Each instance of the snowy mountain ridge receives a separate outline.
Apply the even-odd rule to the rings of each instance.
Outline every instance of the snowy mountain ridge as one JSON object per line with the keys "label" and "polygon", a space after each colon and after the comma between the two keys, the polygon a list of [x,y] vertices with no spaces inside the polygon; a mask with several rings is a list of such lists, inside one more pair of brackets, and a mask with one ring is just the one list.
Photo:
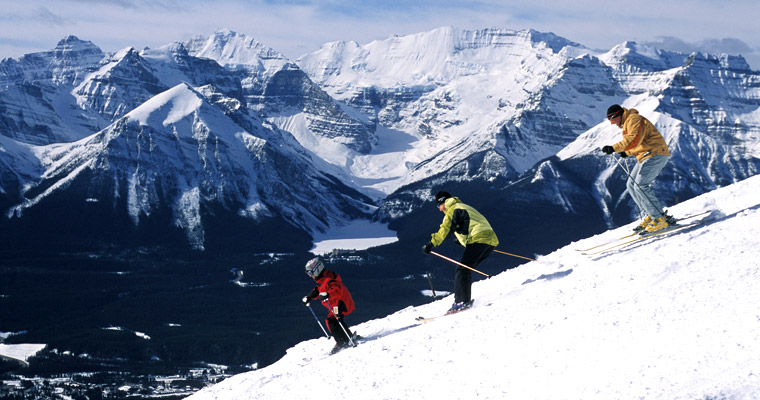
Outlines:
{"label": "snowy mountain ridge", "polygon": [[184,44],[191,56],[214,60],[224,67],[241,68],[255,68],[255,72],[259,74],[270,75],[286,66],[290,62],[285,56],[250,37],[225,29],[220,29],[210,36],[196,36]]}
{"label": "snowy mountain ridge", "polygon": [[[658,127],[676,152],[665,174],[664,182],[675,182],[675,198],[687,198],[756,174],[760,166],[760,74],[749,69],[741,57],[670,53],[627,42],[603,54],[549,33],[501,29],[463,30],[445,26],[432,31],[380,40],[364,45],[351,42],[334,42],[293,62],[250,37],[222,29],[209,36],[139,51],[131,47],[106,56],[91,43],[69,36],[51,51],[0,62],[0,134],[20,145],[7,144],[1,154],[2,205],[5,215],[21,215],[7,210],[35,207],[45,198],[82,197],[51,179],[44,160],[31,160],[33,154],[45,154],[81,140],[124,128],[123,117],[180,85],[185,85],[246,132],[265,140],[277,154],[266,167],[226,172],[273,184],[285,190],[275,195],[228,189],[229,176],[206,176],[207,187],[225,187],[199,197],[209,216],[200,220],[203,226],[217,206],[247,219],[238,206],[258,197],[272,213],[288,225],[309,234],[343,226],[355,218],[370,218],[395,222],[420,208],[434,186],[475,182],[492,187],[495,194],[549,162],[555,171],[581,177],[591,168],[602,171],[615,164],[594,154],[600,143],[583,141],[603,129],[608,140],[615,140],[614,129],[603,120],[604,109],[613,102],[642,109],[647,117],[664,122]],[[587,181],[573,183],[572,192],[595,191],[611,195],[596,197],[599,208],[610,221],[618,206],[609,202],[618,195],[614,174],[602,172],[614,182],[603,181],[593,189]],[[196,206],[182,199],[183,191],[173,187],[160,191],[180,197],[151,195],[173,213],[196,215],[192,209],[177,211],[177,205]],[[300,198],[307,192],[335,214],[293,209],[285,199]],[[172,170],[179,175],[168,182],[194,182],[196,172],[205,169],[205,157],[197,157],[190,168]],[[117,170],[140,161],[132,159],[121,165],[94,162],[77,164],[88,172],[81,178],[102,177],[106,164]],[[164,152],[176,166],[189,161],[179,147]],[[146,118],[138,125],[169,134],[162,120]],[[294,189],[291,172],[305,168],[312,179],[298,180],[299,189]],[[114,199],[129,198],[126,185],[116,185]],[[253,154],[235,153],[243,158],[230,163],[253,168],[247,159]],[[152,193],[150,181],[136,181],[142,192]],[[561,190],[550,195],[565,199],[573,197]],[[286,166],[289,159],[297,159],[295,168]],[[257,192],[267,185],[247,185]],[[117,201],[113,213],[124,212]],[[210,125],[208,131],[227,129]],[[541,190],[523,187],[529,194]]]}
{"label": "snowy mountain ridge", "polygon": [[[205,237],[201,214],[203,200],[218,199],[225,200],[235,213],[257,221],[275,213],[262,201],[275,192],[281,201],[287,199],[286,191],[295,194],[278,213],[284,213],[304,230],[325,229],[332,221],[348,218],[338,206],[312,198],[304,202],[298,194],[307,188],[294,186],[307,179],[311,186],[326,179],[309,167],[309,162],[294,152],[286,155],[280,154],[288,148],[284,143],[270,144],[266,137],[276,137],[262,125],[243,128],[206,101],[206,97],[187,84],[181,84],[154,96],[98,134],[70,144],[38,147],[45,180],[54,184],[10,210],[14,217],[22,217],[25,210],[37,204],[51,193],[68,185],[86,171],[102,174],[83,196],[85,200],[99,202],[108,198],[102,195],[111,192],[115,203],[123,195],[129,217],[136,226],[168,203],[171,207],[173,225],[182,229],[195,249],[204,249]],[[270,166],[279,157],[286,157],[291,166],[299,168],[298,176],[287,168],[275,168]],[[355,216],[369,211],[369,206],[358,201],[351,205]],[[329,183],[327,191],[334,191],[335,185]],[[292,177],[284,178],[286,173],[293,173]],[[295,185],[285,189],[284,184]]]}
{"label": "snowy mountain ridge", "polygon": [[[378,188],[388,194],[397,188],[443,172],[474,154],[486,151],[504,171],[490,173],[513,177],[534,165],[536,161],[557,152],[559,143],[566,143],[568,138],[540,131],[517,138],[506,149],[500,140],[506,122],[518,119],[523,111],[547,85],[547,79],[558,72],[567,61],[585,50],[581,46],[550,34],[540,34],[534,31],[517,31],[494,29],[468,31],[445,27],[429,32],[377,41],[363,46],[349,42],[335,42],[297,60],[298,65],[323,88],[336,98],[365,112],[378,124],[412,135],[413,143],[395,156],[405,160],[408,166],[405,170],[386,175],[386,181]],[[384,159],[389,156],[385,151],[356,156],[346,164],[361,159],[360,166],[377,163],[372,158]],[[362,168],[352,168],[352,173],[361,176]],[[599,119],[589,115],[587,123]],[[323,155],[317,147],[309,149]]]}
{"label": "snowy mountain ridge", "polygon": [[405,36],[394,36],[385,40],[377,40],[365,45],[354,42],[329,42],[316,52],[299,57],[296,62],[312,79],[337,97],[346,96],[351,89],[372,86],[378,87],[444,85],[463,77],[516,69],[522,58],[535,51],[548,56],[561,52],[578,55],[589,49],[552,34],[544,34],[531,30],[516,31],[504,29],[463,30],[451,27],[443,27],[431,31]]}
{"label": "snowy mountain ridge", "polygon": [[[386,317],[352,326],[365,340],[358,346],[328,357],[333,342],[323,337],[297,344],[279,361],[260,370],[239,374],[188,397],[193,400],[278,399],[306,398],[318,393],[341,398],[390,399],[482,398],[581,399],[640,398],[677,399],[717,398],[750,399],[760,397],[759,350],[754,344],[760,339],[760,317],[757,300],[760,264],[754,255],[760,243],[760,206],[756,194],[760,188],[760,177],[753,177],[684,202],[671,210],[677,217],[713,210],[702,225],[624,247],[608,254],[590,257],[577,251],[629,233],[632,224],[578,241],[516,268],[473,284],[474,309],[420,325],[414,317],[442,315],[452,300],[451,296],[417,307],[408,307]],[[504,257],[494,253],[485,263],[498,264]],[[311,316],[304,310],[303,324],[314,324]],[[314,338],[322,333],[314,326]]]}
{"label": "snowy mountain ridge", "polygon": [[[462,178],[458,164],[470,165],[464,179],[479,178],[489,180],[500,177],[510,180],[530,169],[539,161],[555,154],[581,134],[601,122],[605,108],[616,102],[630,107],[643,107],[650,99],[657,102],[656,106],[703,131],[725,124],[727,114],[742,124],[730,134],[757,137],[758,122],[743,111],[746,106],[758,111],[758,78],[741,58],[728,56],[692,55],[668,52],[627,41],[603,54],[549,34],[495,29],[468,31],[447,27],[429,32],[373,42],[363,46],[349,42],[335,42],[297,60],[300,67],[334,97],[364,111],[380,124],[413,135],[417,140],[398,155],[411,162],[405,171],[395,170],[379,188],[387,193],[444,172],[447,180]],[[388,158],[388,153],[372,152],[366,155],[351,156],[347,166],[359,158],[362,166]],[[486,152],[489,165],[473,171],[471,156]],[[302,141],[306,147],[319,154],[326,153]],[[351,173],[361,175],[361,168],[355,168]],[[694,119],[694,115],[705,115],[704,119]],[[723,104],[707,98],[723,99]],[[747,154],[757,158],[757,153],[752,151]]]}

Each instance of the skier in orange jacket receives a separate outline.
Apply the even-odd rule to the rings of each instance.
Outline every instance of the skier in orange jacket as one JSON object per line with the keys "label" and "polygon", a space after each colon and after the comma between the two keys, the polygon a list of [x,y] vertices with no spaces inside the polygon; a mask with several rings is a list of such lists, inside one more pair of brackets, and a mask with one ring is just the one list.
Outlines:
{"label": "skier in orange jacket", "polygon": [[646,214],[642,222],[633,230],[642,232],[642,234],[654,232],[665,228],[674,223],[672,217],[666,214],[659,200],[652,190],[651,186],[670,158],[670,153],[666,141],[651,122],[642,116],[634,108],[626,109],[615,103],[607,109],[607,118],[611,124],[621,127],[623,138],[620,142],[602,147],[602,151],[606,154],[619,153],[620,157],[636,156],[637,163],[631,172],[626,183],[627,190],[642,213]]}

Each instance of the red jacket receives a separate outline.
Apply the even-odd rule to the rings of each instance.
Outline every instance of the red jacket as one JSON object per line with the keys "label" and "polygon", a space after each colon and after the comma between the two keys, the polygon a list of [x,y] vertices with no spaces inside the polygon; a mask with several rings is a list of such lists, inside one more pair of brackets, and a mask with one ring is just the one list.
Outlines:
{"label": "red jacket", "polygon": [[[342,282],[341,276],[332,271],[325,269],[316,281],[318,283],[317,290],[319,292],[326,292],[330,295],[328,299],[330,306],[325,302],[321,302],[329,311],[331,305],[335,312],[335,307],[339,307],[337,314],[339,314],[342,310],[342,315],[347,315],[351,313],[355,310],[355,304],[349,291]],[[343,302],[345,308],[340,307],[340,302]],[[328,315],[332,318],[332,312]]]}

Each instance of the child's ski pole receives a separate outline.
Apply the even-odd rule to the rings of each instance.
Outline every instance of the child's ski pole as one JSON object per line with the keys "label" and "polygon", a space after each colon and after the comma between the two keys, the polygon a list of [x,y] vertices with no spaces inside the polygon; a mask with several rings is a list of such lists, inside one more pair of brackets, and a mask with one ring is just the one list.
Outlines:
{"label": "child's ski pole", "polygon": [[310,310],[316,321],[325,334],[328,339],[330,338],[330,336],[320,322],[318,318],[310,306],[310,303],[307,303],[306,305],[309,310]]}

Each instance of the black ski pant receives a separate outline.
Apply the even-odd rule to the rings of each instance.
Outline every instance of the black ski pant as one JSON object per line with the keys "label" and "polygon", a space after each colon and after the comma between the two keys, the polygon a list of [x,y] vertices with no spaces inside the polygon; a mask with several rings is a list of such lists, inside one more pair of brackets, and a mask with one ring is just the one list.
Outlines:
{"label": "black ski pant", "polygon": [[349,338],[346,334],[347,331],[349,336],[352,334],[348,326],[343,320],[344,316],[343,314],[346,310],[345,304],[341,301],[339,304],[337,316],[331,312],[330,312],[326,321],[328,328],[336,342],[339,346],[346,346],[350,344]]}
{"label": "black ski pant", "polygon": [[[343,320],[343,316],[341,314],[337,320],[333,315],[327,319],[327,323],[328,327],[334,338],[337,344],[341,346],[346,346],[350,344],[349,337],[345,335],[347,331],[350,336],[352,334],[347,324]],[[345,333],[343,329],[343,328],[345,328]]]}
{"label": "black ski pant", "polygon": [[[473,243],[466,246],[460,261],[461,263],[470,267],[475,268],[492,253],[495,247],[491,245],[480,243]],[[455,302],[466,302],[471,300],[472,271],[461,266],[457,266],[455,274]]]}

